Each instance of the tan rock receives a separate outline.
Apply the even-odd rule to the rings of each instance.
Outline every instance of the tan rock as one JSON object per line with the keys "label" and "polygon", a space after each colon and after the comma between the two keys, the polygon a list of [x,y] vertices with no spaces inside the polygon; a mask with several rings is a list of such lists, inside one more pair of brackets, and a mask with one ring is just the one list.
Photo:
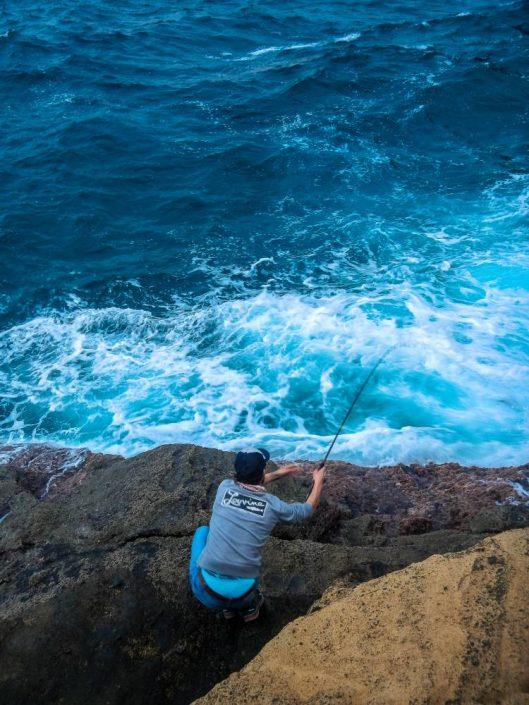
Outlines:
{"label": "tan rock", "polygon": [[461,553],[437,555],[399,571],[348,590],[341,587],[324,595],[321,609],[288,625],[240,672],[232,675],[197,702],[202,705],[258,703],[262,705],[340,704],[365,705],[528,705],[529,698],[529,528],[500,533]]}

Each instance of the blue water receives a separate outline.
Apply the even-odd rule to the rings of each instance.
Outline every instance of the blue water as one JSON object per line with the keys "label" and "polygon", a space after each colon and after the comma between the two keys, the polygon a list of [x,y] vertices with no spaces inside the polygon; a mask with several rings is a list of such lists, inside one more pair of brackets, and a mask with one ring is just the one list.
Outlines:
{"label": "blue water", "polygon": [[527,3],[471,0],[440,2],[362,0],[355,2],[212,0],[208,2],[7,0],[0,23],[0,441],[44,440],[130,454],[163,442],[189,442],[230,449],[261,442],[278,457],[320,457],[360,381],[388,345],[395,345],[362,397],[336,447],[335,457],[366,463],[454,460],[490,466],[529,461],[529,13]]}

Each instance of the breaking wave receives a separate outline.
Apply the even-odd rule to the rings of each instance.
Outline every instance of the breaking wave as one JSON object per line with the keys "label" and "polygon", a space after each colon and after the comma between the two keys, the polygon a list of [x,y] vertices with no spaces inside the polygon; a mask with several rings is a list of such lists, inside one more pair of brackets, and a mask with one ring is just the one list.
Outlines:
{"label": "breaking wave", "polygon": [[114,308],[77,310],[73,313],[35,318],[0,335],[5,409],[9,409],[0,426],[3,435],[11,440],[50,437],[65,444],[88,444],[102,450],[130,454],[160,443],[179,441],[230,449],[258,440],[280,457],[315,457],[321,455],[360,381],[386,347],[395,346],[358,405],[336,448],[336,455],[360,463],[384,463],[456,459],[486,465],[523,462],[529,450],[526,409],[529,368],[523,337],[529,326],[529,291],[485,287],[476,302],[437,305],[409,287],[398,285],[376,296],[276,294],[264,291],[251,298],[233,300],[202,308],[176,307],[158,317],[146,311]]}

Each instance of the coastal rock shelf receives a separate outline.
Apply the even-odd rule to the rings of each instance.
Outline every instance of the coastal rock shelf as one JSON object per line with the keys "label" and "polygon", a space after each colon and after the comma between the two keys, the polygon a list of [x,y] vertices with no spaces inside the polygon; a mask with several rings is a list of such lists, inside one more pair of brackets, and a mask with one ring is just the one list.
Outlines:
{"label": "coastal rock shelf", "polygon": [[529,613],[527,607],[527,577],[529,573],[529,529],[504,532],[463,552],[433,557],[392,574],[349,590],[330,589],[321,602],[321,609],[288,625],[246,668],[224,681],[198,702],[202,705],[246,704],[258,702],[264,705],[294,705],[327,703],[385,705],[389,703],[444,704],[520,705],[529,702]]}
{"label": "coastal rock shelf", "polygon": [[[234,454],[186,445],[165,445],[130,459],[38,445],[0,447],[0,692],[9,705],[62,703],[68,705],[189,703],[247,663],[290,622],[358,585],[436,554],[468,549],[493,533],[529,525],[529,467],[493,469],[465,468],[456,465],[402,466],[372,469],[331,462],[325,501],[317,515],[303,527],[279,527],[266,549],[262,580],[268,607],[261,621],[244,627],[217,619],[194,601],[187,586],[187,564],[192,533],[197,526],[207,522],[217,482],[230,475]],[[296,480],[289,478],[274,484],[274,490],[285,499],[304,499],[310,480],[311,463],[306,463],[306,473]]]}

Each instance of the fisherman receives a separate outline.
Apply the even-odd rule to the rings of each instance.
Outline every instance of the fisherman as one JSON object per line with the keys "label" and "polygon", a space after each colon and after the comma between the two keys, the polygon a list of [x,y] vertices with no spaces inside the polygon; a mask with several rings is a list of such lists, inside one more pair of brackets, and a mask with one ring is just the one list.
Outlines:
{"label": "fisherman", "polygon": [[322,468],[313,471],[313,486],[306,502],[285,503],[265,489],[264,485],[285,476],[298,474],[302,469],[296,465],[287,465],[273,472],[264,472],[270,456],[267,450],[258,448],[250,448],[237,453],[234,464],[236,478],[223,480],[218,487],[209,526],[202,526],[197,529],[193,537],[189,570],[190,584],[195,597],[209,609],[221,612],[227,620],[239,615],[246,623],[258,618],[264,599],[259,587],[259,574],[264,546],[275,525],[280,522],[295,523],[308,519],[319,504],[326,470]]}

